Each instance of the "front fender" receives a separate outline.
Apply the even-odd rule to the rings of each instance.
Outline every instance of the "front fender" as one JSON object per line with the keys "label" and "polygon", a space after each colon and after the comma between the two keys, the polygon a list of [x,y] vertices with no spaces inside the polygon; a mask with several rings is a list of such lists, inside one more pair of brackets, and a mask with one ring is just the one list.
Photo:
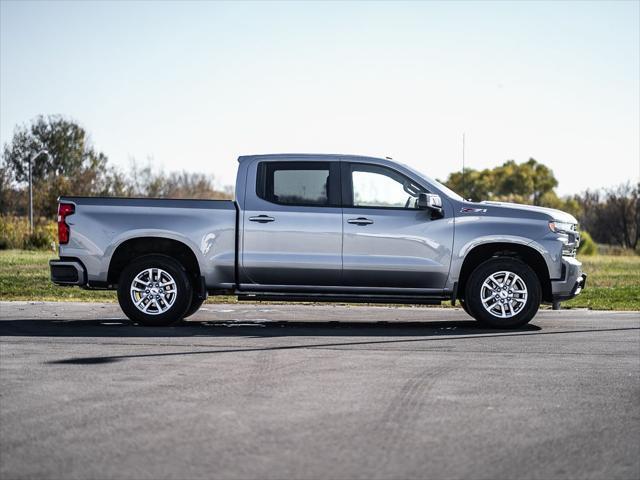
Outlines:
{"label": "front fender", "polygon": [[[481,245],[493,243],[508,243],[526,246],[533,243],[530,238],[512,235],[487,235],[477,238],[473,238],[462,245],[458,252],[457,257],[464,259],[469,252],[475,248]],[[538,249],[536,247],[532,247]]]}
{"label": "front fender", "polygon": [[476,248],[483,245],[494,244],[508,244],[517,245],[533,249],[542,257],[546,265],[550,279],[560,278],[562,272],[561,251],[549,247],[555,247],[555,245],[546,245],[537,241],[533,241],[529,238],[516,235],[487,235],[477,238],[469,239],[457,249],[452,260],[452,266],[447,284],[448,288],[453,289],[454,284],[459,281],[461,270],[467,255]]}

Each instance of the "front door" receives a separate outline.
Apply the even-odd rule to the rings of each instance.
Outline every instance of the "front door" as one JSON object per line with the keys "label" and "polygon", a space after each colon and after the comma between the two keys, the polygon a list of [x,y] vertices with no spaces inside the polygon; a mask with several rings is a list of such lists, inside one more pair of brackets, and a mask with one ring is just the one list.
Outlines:
{"label": "front door", "polygon": [[340,285],[342,264],[342,211],[340,205],[340,182],[339,162],[306,161],[263,161],[259,163],[254,181],[256,195],[248,192],[242,220],[243,226],[241,270],[241,283],[277,286],[333,286]]}
{"label": "front door", "polygon": [[405,175],[390,168],[372,164],[343,162],[342,167],[343,201],[343,282],[344,286],[390,288],[441,289],[445,286],[450,264],[453,239],[453,229],[446,218],[432,219],[429,211],[416,208],[418,194],[427,190]]}

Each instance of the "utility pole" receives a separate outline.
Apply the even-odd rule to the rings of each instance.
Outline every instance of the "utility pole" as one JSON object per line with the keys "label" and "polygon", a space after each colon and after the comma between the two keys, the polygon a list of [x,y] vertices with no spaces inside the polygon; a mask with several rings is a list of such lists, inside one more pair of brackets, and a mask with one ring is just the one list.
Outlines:
{"label": "utility pole", "polygon": [[28,177],[29,185],[29,220],[30,234],[33,234],[34,227],[33,216],[33,177],[32,170],[34,161],[41,155],[44,154],[50,156],[49,152],[45,149],[40,151],[31,157],[29,157],[29,173]]}
{"label": "utility pole", "polygon": [[466,201],[465,180],[465,134],[463,131],[462,138],[462,196]]}

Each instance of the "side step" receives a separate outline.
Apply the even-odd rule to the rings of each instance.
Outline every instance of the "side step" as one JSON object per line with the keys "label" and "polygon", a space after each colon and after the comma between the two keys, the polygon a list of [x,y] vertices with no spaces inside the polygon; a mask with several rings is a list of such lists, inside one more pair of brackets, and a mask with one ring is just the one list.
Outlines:
{"label": "side step", "polygon": [[440,305],[442,301],[451,299],[448,297],[398,296],[368,295],[336,294],[306,294],[284,293],[271,292],[259,293],[244,293],[236,292],[238,301],[265,301],[308,302],[336,302],[361,303],[411,304],[428,305]]}

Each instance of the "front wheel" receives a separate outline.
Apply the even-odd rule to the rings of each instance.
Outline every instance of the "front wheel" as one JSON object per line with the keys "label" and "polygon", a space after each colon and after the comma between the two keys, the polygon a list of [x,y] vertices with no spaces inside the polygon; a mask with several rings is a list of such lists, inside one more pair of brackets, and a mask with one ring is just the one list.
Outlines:
{"label": "front wheel", "polygon": [[541,288],[539,280],[536,274],[527,264],[516,258],[506,257],[496,257],[488,260],[479,265],[471,274],[465,290],[465,302],[469,310],[477,320],[491,327],[498,328],[514,328],[522,326],[529,322],[537,313],[541,300]]}
{"label": "front wheel", "polygon": [[132,320],[148,326],[166,326],[181,320],[189,309],[193,294],[192,287],[186,272],[180,263],[169,257],[161,255],[147,255],[133,262],[124,269],[120,276],[118,287],[118,299],[123,312]]}
{"label": "front wheel", "polygon": [[194,291],[190,307],[189,308],[184,315],[183,318],[186,318],[196,313],[201,307],[205,300],[204,298],[200,298],[195,291]]}
{"label": "front wheel", "polygon": [[472,312],[470,311],[465,299],[460,298],[459,301],[460,304],[463,309],[468,315],[472,317],[474,316]]}

